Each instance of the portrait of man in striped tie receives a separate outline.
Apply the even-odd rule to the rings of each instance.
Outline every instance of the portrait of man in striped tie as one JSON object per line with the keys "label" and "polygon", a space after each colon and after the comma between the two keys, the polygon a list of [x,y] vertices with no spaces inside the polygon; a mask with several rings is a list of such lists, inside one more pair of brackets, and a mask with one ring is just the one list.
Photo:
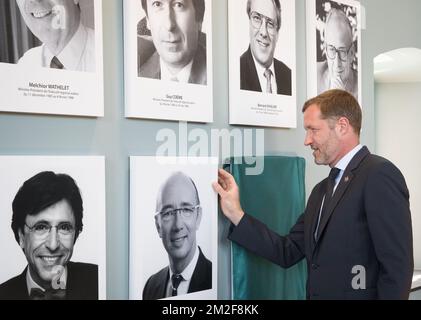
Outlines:
{"label": "portrait of man in striped tie", "polygon": [[278,42],[279,32],[282,24],[281,13],[282,13],[280,0],[247,0],[247,13],[249,20],[249,48],[241,55],[240,62],[240,89],[265,93],[270,94],[277,94],[291,96],[292,92],[291,87],[291,69],[284,63],[274,57],[275,50]]}
{"label": "portrait of man in striped tie", "polygon": [[[95,72],[95,31],[91,28],[86,26],[82,20],[82,15],[80,1],[89,6],[90,0],[44,0],[40,1],[24,0],[15,0],[25,23],[29,29],[43,44],[32,48],[25,52],[23,56],[19,59],[18,64],[29,68],[38,67],[42,67],[60,70],[65,70],[89,72]],[[93,9],[93,0],[91,6]]]}
{"label": "portrait of man in striped tie", "polygon": [[205,290],[212,288],[212,262],[206,257],[197,242],[196,234],[199,228],[202,217],[202,209],[198,191],[195,182],[183,172],[178,171],[171,174],[160,187],[156,204],[155,223],[159,236],[168,255],[169,265],[163,268],[148,279],[144,287],[142,296],[144,300],[152,300],[178,296]]}

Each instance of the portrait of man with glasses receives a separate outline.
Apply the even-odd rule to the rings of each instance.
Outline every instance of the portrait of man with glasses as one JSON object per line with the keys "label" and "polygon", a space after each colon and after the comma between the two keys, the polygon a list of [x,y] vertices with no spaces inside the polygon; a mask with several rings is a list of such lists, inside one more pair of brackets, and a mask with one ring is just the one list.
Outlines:
{"label": "portrait of man with glasses", "polygon": [[247,0],[247,13],[249,20],[249,48],[241,55],[240,62],[240,90],[246,90],[274,94],[286,95],[291,96],[292,92],[291,85],[291,69],[284,63],[273,57],[277,45],[280,28],[282,27],[281,11],[281,4],[279,0]]}
{"label": "portrait of man with glasses", "polygon": [[212,288],[212,262],[206,258],[197,241],[196,234],[199,228],[202,217],[202,209],[198,190],[193,180],[183,172],[178,171],[171,174],[160,187],[156,201],[155,224],[158,234],[168,255],[169,265],[149,277],[143,289],[142,299],[147,300],[152,300],[183,295]]}
{"label": "portrait of man with glasses", "polygon": [[349,19],[343,10],[339,8],[333,7],[334,3],[328,2],[332,6],[327,15],[324,28],[324,35],[323,52],[325,56],[325,60],[317,63],[317,79],[318,86],[317,93],[319,94],[331,89],[340,89],[345,90],[352,94],[358,100],[358,73],[355,67],[353,66],[356,62],[356,48],[354,42],[354,32]]}
{"label": "portrait of man with glasses", "polygon": [[83,203],[81,193],[74,179],[66,174],[59,174],[49,171],[42,171],[24,182],[15,195],[12,205],[12,219],[11,226],[15,239],[27,260],[27,266],[21,274],[7,281],[0,285],[0,300],[94,300],[98,299],[98,266],[94,264],[71,262],[74,246],[83,228]]}

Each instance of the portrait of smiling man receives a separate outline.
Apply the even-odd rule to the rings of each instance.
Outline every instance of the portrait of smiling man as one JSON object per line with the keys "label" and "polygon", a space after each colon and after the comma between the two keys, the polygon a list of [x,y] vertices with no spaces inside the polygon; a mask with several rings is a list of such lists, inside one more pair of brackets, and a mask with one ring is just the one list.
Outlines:
{"label": "portrait of smiling man", "polygon": [[275,50],[277,46],[280,28],[282,27],[281,10],[281,4],[279,0],[247,0],[247,13],[249,20],[249,49],[241,55],[240,62],[240,89],[259,92],[263,92],[269,94],[278,94],[291,96],[292,92],[291,87],[291,69],[284,63],[274,58]]}
{"label": "portrait of smiling man", "polygon": [[98,299],[98,266],[93,264],[71,262],[74,246],[83,228],[83,204],[80,191],[74,180],[69,175],[56,173],[49,171],[43,171],[24,182],[18,191],[12,203],[13,212],[11,225],[15,238],[27,260],[27,266],[21,274],[7,281],[0,285],[0,300],[94,300]]}
{"label": "portrait of smiling man", "polygon": [[82,23],[81,14],[80,0],[16,0],[18,6],[22,16],[27,26],[30,30],[42,43],[42,45],[28,50],[20,59],[18,64],[29,68],[38,67],[42,67],[65,70],[91,72],[95,72],[95,31]]}
{"label": "portrait of smiling man", "polygon": [[202,27],[205,10],[205,0],[141,0],[142,7],[146,15],[146,19],[148,35],[138,35],[138,75],[141,77],[186,83],[206,85],[207,81],[206,36],[202,31]]}
{"label": "portrait of smiling man", "polygon": [[324,33],[324,50],[326,58],[325,60],[317,63],[318,87],[318,93],[322,93],[330,89],[339,89],[346,90],[358,99],[358,72],[352,67],[355,60],[356,50],[354,43],[354,38],[353,31],[348,18],[342,10],[333,7],[329,12],[326,18]]}
{"label": "portrait of smiling man", "polygon": [[159,236],[168,255],[169,265],[160,270],[149,278],[144,287],[142,296],[144,300],[152,300],[175,296],[179,296],[212,288],[212,262],[206,258],[197,243],[196,234],[199,228],[202,217],[202,211],[198,191],[194,182],[189,176],[181,172],[175,172],[168,177],[159,190],[156,203],[155,223]]}

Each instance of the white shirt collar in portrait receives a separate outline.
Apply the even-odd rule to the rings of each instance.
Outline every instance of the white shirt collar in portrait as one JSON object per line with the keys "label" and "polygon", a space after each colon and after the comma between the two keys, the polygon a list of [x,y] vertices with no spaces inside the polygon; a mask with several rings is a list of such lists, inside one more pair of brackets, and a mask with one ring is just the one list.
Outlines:
{"label": "white shirt collar in portrait", "polygon": [[[195,251],[195,253],[192,260],[188,265],[182,272],[181,274],[184,280],[180,282],[177,292],[178,295],[183,295],[188,293],[188,291],[192,277],[198,261],[199,257],[199,250],[198,246],[196,246]],[[166,297],[171,297],[172,291],[172,285],[171,278],[174,273],[173,272],[170,267],[169,270],[169,279],[166,292]]]}
{"label": "white shirt collar in portrait", "polygon": [[[45,289],[43,288],[35,282],[32,277],[29,270],[29,268],[28,266],[26,273],[26,282],[28,291],[28,295],[30,295],[32,289],[39,289],[45,292]],[[66,285],[67,283],[67,267],[65,267],[64,271],[60,278],[60,282],[63,282],[63,280]]]}
{"label": "white shirt collar in portrait", "polygon": [[[264,75],[266,69],[259,64],[256,60],[254,56],[252,55],[256,69],[258,75],[261,88],[263,93],[266,93],[267,81]],[[275,94],[277,93],[277,88],[274,64],[273,60],[272,59],[272,63],[269,68],[270,69],[272,73],[271,82],[272,89],[272,93]]]}
{"label": "white shirt collar in portrait", "polygon": [[[81,22],[78,29],[70,41],[57,57],[59,61],[63,64],[65,70],[78,71],[95,72],[95,32],[92,28],[85,27]],[[47,48],[44,43],[43,45],[31,49],[26,52],[23,57],[19,60],[18,64],[22,66],[31,68],[40,66],[49,68],[51,61],[54,56]]]}
{"label": "white shirt collar in portrait", "polygon": [[170,72],[168,68],[166,63],[160,58],[161,78],[161,80],[171,81],[175,81],[174,78],[176,77],[178,82],[183,83],[188,83],[189,81],[193,63],[193,60],[188,64],[181,70],[176,74],[175,75]]}

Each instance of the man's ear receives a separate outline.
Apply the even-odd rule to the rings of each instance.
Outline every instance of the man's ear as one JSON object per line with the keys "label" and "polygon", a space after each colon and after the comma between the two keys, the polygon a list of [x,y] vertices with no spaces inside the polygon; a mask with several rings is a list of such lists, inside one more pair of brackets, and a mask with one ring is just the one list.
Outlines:
{"label": "man's ear", "polygon": [[19,229],[18,232],[19,240],[19,244],[22,249],[23,250],[24,250],[24,246],[25,242],[23,233],[21,229]]}
{"label": "man's ear", "polygon": [[350,129],[350,125],[349,120],[345,117],[340,117],[337,122],[337,126],[340,135],[344,135],[347,134]]}
{"label": "man's ear", "polygon": [[156,227],[160,238],[162,238],[161,225],[158,217],[156,215],[155,217],[155,225]]}
{"label": "man's ear", "polygon": [[202,208],[199,206],[197,209],[196,227],[196,230],[198,230],[201,222],[202,214]]}

